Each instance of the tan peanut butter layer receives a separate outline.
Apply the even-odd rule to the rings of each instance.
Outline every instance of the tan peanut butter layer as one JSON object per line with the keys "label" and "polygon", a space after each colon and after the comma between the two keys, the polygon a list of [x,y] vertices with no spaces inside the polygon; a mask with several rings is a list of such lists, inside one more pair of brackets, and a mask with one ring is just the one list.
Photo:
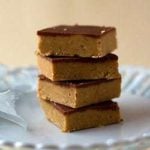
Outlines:
{"label": "tan peanut butter layer", "polygon": [[41,99],[44,99],[56,102],[73,108],[77,108],[100,102],[107,101],[110,99],[115,98],[120,96],[121,88],[121,78],[109,80],[104,79],[96,80],[90,80],[74,81],[70,81],[62,82],[64,81],[54,82],[53,80],[53,82],[44,76],[42,75],[39,76],[38,87],[38,94]]}
{"label": "tan peanut butter layer", "polygon": [[74,80],[84,80],[99,79],[103,78],[108,79],[114,79],[119,77],[120,75],[118,71],[118,58],[116,55],[112,54],[109,54],[101,58],[95,58],[67,57],[55,57],[53,56],[45,57],[38,55],[37,56],[37,61],[40,72],[48,78],[53,81],[57,81]]}
{"label": "tan peanut butter layer", "polygon": [[117,48],[116,31],[117,30],[113,27],[98,26],[82,25],[71,25],[73,26],[65,25],[58,25],[60,26],[56,26],[37,31],[37,34],[39,38],[39,43],[37,51],[40,54],[44,56],[48,56],[52,55],[57,56],[79,56],[83,57],[100,56],[104,56],[113,51]]}
{"label": "tan peanut butter layer", "polygon": [[95,105],[91,105],[89,106],[76,109],[75,109],[68,107],[55,103],[45,100],[40,100],[41,107],[42,107],[48,120],[49,120],[59,127],[62,131],[67,132],[90,128],[107,125],[117,123],[119,123],[121,120],[119,109],[119,108],[116,102],[109,101],[107,102],[100,103]]}

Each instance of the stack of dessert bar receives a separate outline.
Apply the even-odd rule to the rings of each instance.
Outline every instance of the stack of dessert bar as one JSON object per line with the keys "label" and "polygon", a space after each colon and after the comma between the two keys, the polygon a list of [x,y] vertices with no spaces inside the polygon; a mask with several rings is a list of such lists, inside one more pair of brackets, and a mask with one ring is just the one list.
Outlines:
{"label": "stack of dessert bar", "polygon": [[62,25],[44,29],[37,32],[39,39],[39,44],[37,52],[37,57],[38,65],[41,75],[39,75],[38,94],[40,99],[40,103],[45,113],[47,118],[56,125],[63,131],[67,132],[100,126],[107,125],[120,122],[120,115],[119,108],[117,103],[112,101],[113,98],[119,97],[120,93],[121,77],[118,71],[118,57],[110,52],[115,50],[117,46],[116,33],[116,29],[113,27],[108,27],[76,25],[72,26]]}

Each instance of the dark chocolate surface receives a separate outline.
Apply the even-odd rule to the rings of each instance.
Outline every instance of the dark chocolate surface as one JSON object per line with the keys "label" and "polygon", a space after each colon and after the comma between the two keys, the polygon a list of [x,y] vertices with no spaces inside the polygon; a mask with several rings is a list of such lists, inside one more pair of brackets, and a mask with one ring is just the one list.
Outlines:
{"label": "dark chocolate surface", "polygon": [[45,75],[39,75],[39,79],[42,80],[47,81],[45,82],[50,82],[57,85],[68,87],[85,87],[89,85],[96,85],[97,84],[110,82],[116,80],[121,80],[121,76],[119,79],[113,79],[109,80],[105,79],[89,80],[78,80],[64,81],[52,81],[44,76]]}
{"label": "dark chocolate surface", "polygon": [[66,106],[53,102],[48,101],[46,102],[50,103],[58,110],[62,113],[65,114],[70,114],[76,112],[80,112],[82,111],[94,109],[99,110],[115,110],[119,109],[119,108],[116,102],[114,102],[110,100],[111,101],[107,101],[96,104],[94,104],[87,106],[79,108],[73,108]]}
{"label": "dark chocolate surface", "polygon": [[111,60],[116,60],[116,61],[118,60],[118,56],[114,54],[109,54],[103,57],[76,57],[60,56],[48,56],[46,57],[38,55],[38,56],[44,58],[42,59],[46,59],[55,63],[56,62],[82,62],[89,63],[87,62],[92,63],[100,63]]}
{"label": "dark chocolate surface", "polygon": [[37,35],[48,36],[52,36],[61,35],[65,36],[65,35],[69,36],[67,35],[84,35],[94,37],[99,37],[113,30],[117,30],[113,27],[98,26],[82,25],[71,25],[73,26],[65,25],[58,25],[60,26],[56,26],[49,28],[44,29],[37,31]]}

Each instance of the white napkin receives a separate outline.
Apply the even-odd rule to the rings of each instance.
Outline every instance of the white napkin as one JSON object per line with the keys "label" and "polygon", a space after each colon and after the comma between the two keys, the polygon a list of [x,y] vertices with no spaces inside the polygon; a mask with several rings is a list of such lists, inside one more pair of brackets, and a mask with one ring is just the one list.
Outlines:
{"label": "white napkin", "polygon": [[130,94],[137,95],[145,97],[150,98],[150,70],[143,67],[129,66],[122,66],[121,68],[120,66],[120,71],[122,75],[122,93],[126,93]]}
{"label": "white napkin", "polygon": [[8,120],[21,126],[25,128],[27,127],[27,125],[25,121],[17,114],[15,108],[15,104],[16,98],[14,92],[10,91],[11,90],[7,90],[4,92],[0,92],[0,117],[1,117]]}
{"label": "white napkin", "polygon": [[15,108],[15,104],[17,100],[21,100],[18,98],[23,94],[29,92],[35,91],[36,89],[36,79],[38,72],[37,74],[37,69],[32,67],[24,68],[19,68],[11,70],[6,67],[7,66],[1,65],[0,66],[0,117],[6,119],[11,122],[16,124],[24,128],[27,128],[27,124],[23,118],[16,112]]}

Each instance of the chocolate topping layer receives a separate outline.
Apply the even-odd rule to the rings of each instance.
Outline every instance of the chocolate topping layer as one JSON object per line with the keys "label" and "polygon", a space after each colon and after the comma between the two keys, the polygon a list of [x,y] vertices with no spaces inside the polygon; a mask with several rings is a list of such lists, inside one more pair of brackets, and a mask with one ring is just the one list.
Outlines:
{"label": "chocolate topping layer", "polygon": [[70,35],[84,35],[94,37],[99,37],[113,30],[117,30],[113,27],[98,26],[82,25],[75,25],[71,26],[67,25],[58,25],[60,26],[56,26],[49,28],[48,28],[41,30],[37,31],[37,35],[48,36],[64,35],[62,36]]}
{"label": "chocolate topping layer", "polygon": [[103,57],[91,57],[93,58],[89,57],[84,57],[86,58],[80,57],[74,57],[60,56],[50,56],[46,57],[38,55],[39,57],[43,57],[43,58],[53,62],[84,62],[89,63],[87,62],[92,63],[101,62],[101,63],[106,61],[113,60],[118,60],[118,56],[117,56],[114,54],[109,54]]}
{"label": "chocolate topping layer", "polygon": [[94,104],[87,106],[79,108],[73,108],[59,104],[54,102],[48,101],[46,101],[52,104],[55,108],[61,112],[66,115],[69,114],[76,112],[79,112],[91,109],[104,110],[110,109],[113,110],[119,109],[117,103],[112,101],[108,101],[99,103],[98,104]]}
{"label": "chocolate topping layer", "polygon": [[[113,81],[111,80],[115,80],[117,79],[113,79],[109,80],[105,79],[89,80],[80,80],[66,81],[52,81],[44,76],[45,75],[39,75],[39,79],[42,80],[44,80],[48,82],[53,82],[51,83],[58,85],[63,86],[67,87],[65,86],[72,87],[84,87],[90,85],[97,84],[105,82],[105,83],[108,82]],[[121,80],[121,75],[119,79],[116,80]]]}

